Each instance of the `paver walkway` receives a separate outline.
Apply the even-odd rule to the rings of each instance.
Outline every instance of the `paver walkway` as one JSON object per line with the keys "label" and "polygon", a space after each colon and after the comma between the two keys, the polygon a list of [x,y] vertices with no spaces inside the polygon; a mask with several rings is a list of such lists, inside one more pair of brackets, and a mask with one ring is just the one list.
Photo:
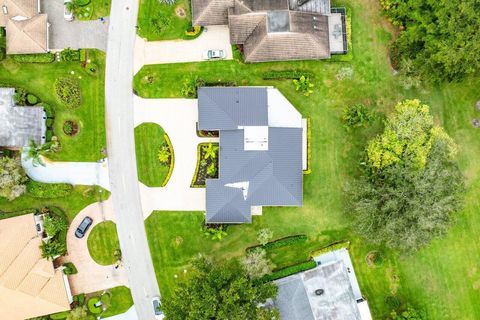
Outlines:
{"label": "paver walkway", "polygon": [[175,160],[172,175],[166,186],[161,188],[149,188],[139,182],[143,213],[146,219],[153,210],[205,211],[205,188],[191,188],[190,185],[195,171],[197,156],[197,145],[202,142],[216,142],[219,138],[201,138],[196,135],[196,125],[198,117],[197,99],[145,99],[134,96],[134,122],[135,126],[145,122],[153,122],[159,124],[169,136],[173,147]]}
{"label": "paver walkway", "polygon": [[230,42],[229,30],[227,26],[208,26],[199,37],[193,40],[179,40],[157,41],[146,41],[137,35],[135,45],[134,73],[138,72],[143,65],[150,64],[175,63],[187,62],[204,61],[203,56],[203,52],[209,50],[224,50],[226,54],[226,59],[232,59],[232,48]]}
{"label": "paver walkway", "polygon": [[[108,220],[114,221],[112,201],[110,199],[106,201],[94,203],[88,206],[80,212],[77,215],[72,222],[67,233],[67,244],[68,254],[60,259],[61,262],[72,262],[78,270],[77,274],[69,276],[69,282],[73,295],[98,291],[122,285],[128,286],[128,280],[125,268],[121,266],[117,269],[113,266],[102,266],[96,263],[91,257],[88,250],[87,243],[88,236],[95,225]],[[74,232],[85,216],[91,217],[93,222],[84,237],[80,239],[76,238]]]}
{"label": "paver walkway", "polygon": [[107,158],[100,162],[54,162],[45,157],[42,157],[45,166],[33,166],[32,161],[22,157],[22,165],[29,177],[36,181],[47,183],[69,183],[73,185],[98,185],[109,191],[110,188],[108,169],[108,163]]}

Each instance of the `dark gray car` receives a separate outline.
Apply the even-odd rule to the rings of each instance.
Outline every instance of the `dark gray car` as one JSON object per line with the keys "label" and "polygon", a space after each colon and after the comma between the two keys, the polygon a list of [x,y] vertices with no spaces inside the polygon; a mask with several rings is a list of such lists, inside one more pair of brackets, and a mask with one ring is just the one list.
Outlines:
{"label": "dark gray car", "polygon": [[75,232],[75,236],[78,238],[83,238],[83,237],[93,221],[90,217],[88,217],[88,216],[84,218],[78,227]]}

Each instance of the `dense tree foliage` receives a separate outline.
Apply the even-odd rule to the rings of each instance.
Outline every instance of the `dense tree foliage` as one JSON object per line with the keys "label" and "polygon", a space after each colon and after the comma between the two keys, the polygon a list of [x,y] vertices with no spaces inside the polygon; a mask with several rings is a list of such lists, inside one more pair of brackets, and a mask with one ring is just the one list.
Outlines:
{"label": "dense tree foliage", "polygon": [[193,263],[194,270],[189,280],[179,284],[172,296],[163,297],[162,308],[168,320],[207,320],[211,319],[224,320],[265,319],[273,320],[279,318],[275,310],[271,311],[260,308],[257,305],[276,295],[277,289],[274,284],[256,284],[246,273],[237,260],[233,260],[223,263],[213,263],[205,258],[200,258]]}
{"label": "dense tree foliage", "polygon": [[18,197],[24,193],[26,189],[25,185],[28,179],[22,167],[20,162],[16,159],[11,158],[7,157],[0,157],[0,196],[8,199],[9,200],[13,200]]}
{"label": "dense tree foliage", "polygon": [[272,263],[267,257],[265,250],[261,248],[257,248],[248,252],[245,257],[241,260],[242,264],[245,269],[248,276],[253,279],[260,278],[265,275],[271,272],[272,268]]}
{"label": "dense tree foliage", "polygon": [[397,105],[395,113],[387,119],[384,132],[370,142],[367,148],[367,157],[363,176],[347,188],[350,198],[349,212],[354,215],[357,229],[367,238],[378,243],[383,242],[390,246],[407,251],[417,249],[423,245],[428,244],[433,237],[444,234],[451,222],[451,214],[461,208],[461,195],[464,188],[462,175],[455,161],[456,147],[451,138],[439,127],[435,127],[427,105],[423,105],[417,100],[408,100]]}
{"label": "dense tree foliage", "polygon": [[411,307],[407,307],[407,309],[403,311],[399,312],[393,311],[391,314],[391,319],[394,320],[425,320],[426,318],[425,313],[421,310],[419,311]]}
{"label": "dense tree foliage", "polygon": [[393,46],[393,58],[399,65],[401,59],[412,60],[417,72],[434,81],[462,79],[465,75],[476,73],[480,70],[480,40],[478,12],[480,8],[480,2],[476,0],[453,1],[449,0],[380,0],[383,8],[392,22],[400,28],[401,32]]}

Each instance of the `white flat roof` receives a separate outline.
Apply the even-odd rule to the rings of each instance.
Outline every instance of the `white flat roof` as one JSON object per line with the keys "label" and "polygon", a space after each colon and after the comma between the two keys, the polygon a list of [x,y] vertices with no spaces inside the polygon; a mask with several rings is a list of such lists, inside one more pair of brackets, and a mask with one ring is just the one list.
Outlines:
{"label": "white flat roof", "polygon": [[244,151],[264,151],[268,150],[268,126],[243,126],[244,132]]}
{"label": "white flat roof", "polygon": [[267,88],[268,104],[268,126],[271,127],[302,128],[302,116],[290,102],[282,95],[278,89],[272,88]]}

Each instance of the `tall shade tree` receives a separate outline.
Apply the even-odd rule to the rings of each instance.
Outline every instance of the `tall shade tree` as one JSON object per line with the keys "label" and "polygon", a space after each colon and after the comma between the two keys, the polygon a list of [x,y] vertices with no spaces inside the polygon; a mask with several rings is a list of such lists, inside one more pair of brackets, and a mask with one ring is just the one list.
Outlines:
{"label": "tall shade tree", "polygon": [[442,128],[434,126],[433,119],[430,115],[428,106],[422,104],[417,100],[406,100],[396,106],[394,114],[387,119],[384,132],[369,143],[367,149],[366,168],[359,179],[347,187],[349,198],[349,211],[353,216],[357,230],[372,242],[385,243],[391,247],[407,251],[415,250],[429,243],[433,237],[445,234],[451,222],[453,213],[461,208],[464,186],[463,177],[455,161],[456,149],[455,143]]}
{"label": "tall shade tree", "polygon": [[212,319],[221,320],[269,319],[271,320],[278,319],[278,313],[274,310],[270,311],[258,307],[259,304],[264,302],[269,298],[276,297],[277,289],[274,284],[257,284],[247,276],[245,271],[236,259],[221,263],[215,263],[203,257],[193,262],[194,271],[188,281],[180,283],[172,295],[163,298],[162,308],[168,320],[208,320]]}
{"label": "tall shade tree", "polygon": [[4,197],[11,201],[23,194],[26,189],[25,183],[29,180],[28,179],[22,167],[20,162],[16,159],[11,158],[7,157],[0,157],[0,197]]}

